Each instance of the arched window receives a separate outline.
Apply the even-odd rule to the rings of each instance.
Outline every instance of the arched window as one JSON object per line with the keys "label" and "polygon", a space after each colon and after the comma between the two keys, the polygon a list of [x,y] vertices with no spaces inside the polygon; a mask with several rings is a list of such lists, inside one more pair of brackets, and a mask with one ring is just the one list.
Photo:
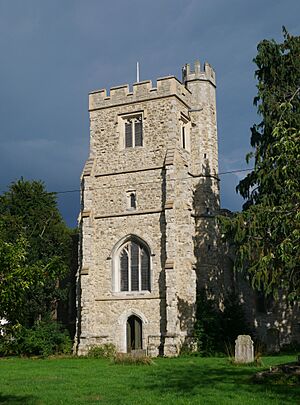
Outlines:
{"label": "arched window", "polygon": [[119,291],[127,292],[144,291],[150,291],[150,255],[147,247],[135,239],[130,239],[118,250],[118,254],[116,259],[117,269],[116,269],[118,273],[116,278],[119,284],[116,289]]}

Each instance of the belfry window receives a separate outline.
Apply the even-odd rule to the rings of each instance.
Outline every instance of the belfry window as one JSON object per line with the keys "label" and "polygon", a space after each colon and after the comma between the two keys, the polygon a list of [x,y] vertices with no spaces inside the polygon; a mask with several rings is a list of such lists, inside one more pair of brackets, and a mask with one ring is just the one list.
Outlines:
{"label": "belfry window", "polygon": [[150,291],[150,256],[147,248],[141,244],[135,241],[131,240],[124,244],[119,252],[119,291],[124,292]]}
{"label": "belfry window", "polygon": [[125,124],[125,148],[131,148],[143,146],[143,127],[142,116],[143,115],[140,114],[126,118],[124,118]]}

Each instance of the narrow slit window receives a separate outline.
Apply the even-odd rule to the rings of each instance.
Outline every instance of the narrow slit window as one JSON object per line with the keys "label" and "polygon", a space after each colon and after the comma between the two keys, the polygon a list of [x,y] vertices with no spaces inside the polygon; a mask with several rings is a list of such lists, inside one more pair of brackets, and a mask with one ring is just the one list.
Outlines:
{"label": "narrow slit window", "polygon": [[133,210],[137,209],[137,204],[136,191],[134,190],[128,190],[126,193],[127,205],[127,209],[129,210]]}
{"label": "narrow slit window", "polygon": [[183,125],[182,130],[182,145],[183,149],[186,149],[186,137],[185,128]]}
{"label": "narrow slit window", "polygon": [[136,197],[135,193],[131,193],[130,196],[130,208],[135,209],[136,209]]}

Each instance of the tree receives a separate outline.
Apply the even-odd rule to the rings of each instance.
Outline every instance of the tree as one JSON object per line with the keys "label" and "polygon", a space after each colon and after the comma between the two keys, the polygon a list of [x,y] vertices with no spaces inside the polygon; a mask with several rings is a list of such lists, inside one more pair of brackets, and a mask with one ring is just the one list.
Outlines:
{"label": "tree", "polygon": [[8,191],[0,197],[0,216],[1,220],[0,235],[0,257],[1,261],[0,268],[0,303],[7,303],[1,307],[0,315],[13,323],[17,322],[30,327],[37,319],[48,318],[57,300],[61,298],[63,294],[58,285],[59,280],[63,278],[69,266],[71,251],[71,233],[64,223],[57,208],[55,195],[46,191],[43,183],[39,181],[26,181],[22,179],[10,185]]}
{"label": "tree", "polygon": [[0,307],[0,318],[8,319],[14,323],[22,316],[21,313],[22,312],[24,299],[27,291],[34,285],[35,273],[33,268],[26,265],[26,242],[24,238],[20,238],[14,243],[6,242],[0,237]]}
{"label": "tree", "polygon": [[265,40],[258,45],[258,54],[254,60],[258,67],[255,73],[258,80],[258,93],[253,102],[258,108],[258,114],[262,117],[262,121],[251,128],[251,145],[255,150],[247,155],[247,162],[254,156],[254,169],[239,183],[237,190],[246,200],[241,213],[237,213],[231,218],[222,218],[226,238],[232,238],[236,246],[236,255],[235,268],[247,271],[254,286],[267,294],[272,293],[277,298],[279,291],[287,293],[292,300],[300,296],[300,291],[300,37],[291,36],[283,27],[284,43]]}

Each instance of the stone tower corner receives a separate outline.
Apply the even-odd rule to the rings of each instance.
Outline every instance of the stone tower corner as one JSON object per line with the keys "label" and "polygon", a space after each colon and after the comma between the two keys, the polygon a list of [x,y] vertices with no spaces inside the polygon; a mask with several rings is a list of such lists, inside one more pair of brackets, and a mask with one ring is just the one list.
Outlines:
{"label": "stone tower corner", "polygon": [[196,60],[192,66],[189,64],[185,64],[182,69],[182,81],[185,85],[188,82],[198,80],[205,81],[209,81],[212,85],[216,86],[216,77],[214,69],[213,69],[209,63],[205,62],[204,65],[203,70],[201,70],[201,64],[199,60]]}

